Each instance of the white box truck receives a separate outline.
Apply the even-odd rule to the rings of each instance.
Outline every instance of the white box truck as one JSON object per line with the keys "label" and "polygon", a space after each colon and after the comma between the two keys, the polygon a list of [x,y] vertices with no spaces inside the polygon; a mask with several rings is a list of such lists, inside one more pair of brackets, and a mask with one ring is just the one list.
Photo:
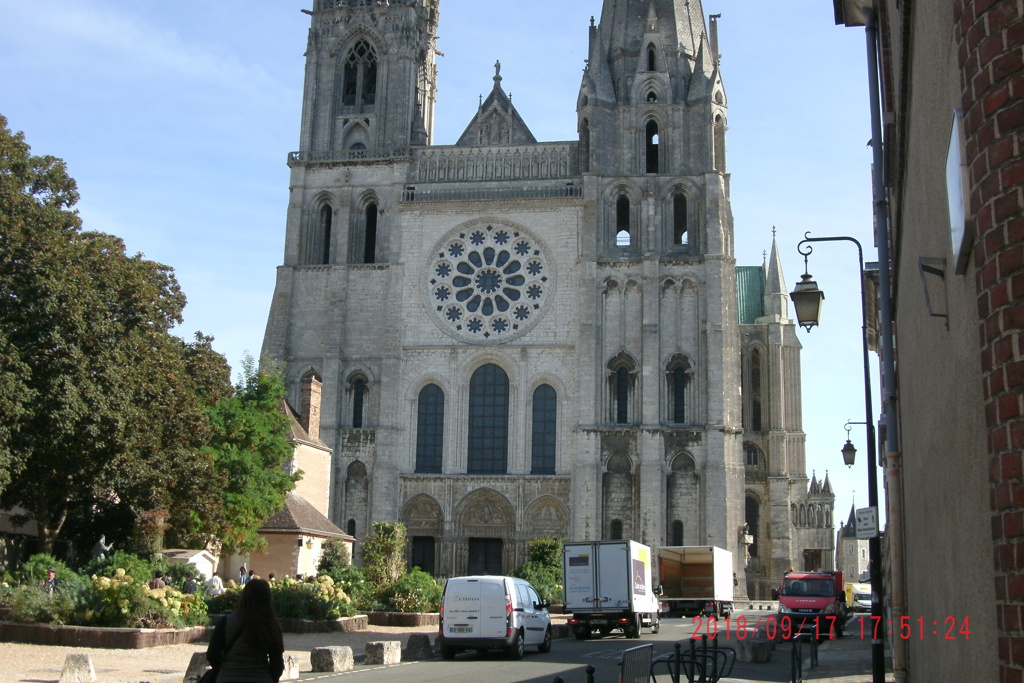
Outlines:
{"label": "white box truck", "polygon": [[662,590],[661,599],[662,610],[672,616],[694,616],[702,614],[717,616],[724,616],[732,612],[734,595],[733,557],[730,551],[715,546],[664,546],[657,550],[658,576]]}
{"label": "white box truck", "polygon": [[565,600],[565,612],[571,615],[568,623],[577,639],[589,639],[595,631],[605,636],[613,630],[620,629],[626,637],[639,638],[641,628],[646,627],[656,634],[660,627],[659,603],[651,572],[652,553],[648,546],[629,540],[618,541],[568,542],[563,545],[563,581]]}

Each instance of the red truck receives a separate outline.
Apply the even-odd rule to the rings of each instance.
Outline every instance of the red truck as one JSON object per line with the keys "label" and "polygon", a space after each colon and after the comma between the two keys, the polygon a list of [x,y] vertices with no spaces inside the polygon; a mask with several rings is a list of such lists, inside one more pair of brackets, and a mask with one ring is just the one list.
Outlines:
{"label": "red truck", "polygon": [[784,575],[781,589],[772,589],[772,598],[779,601],[778,615],[780,622],[789,621],[792,633],[805,632],[814,632],[817,637],[829,638],[842,636],[847,616],[846,601],[842,572],[820,570],[799,572],[791,570]]}

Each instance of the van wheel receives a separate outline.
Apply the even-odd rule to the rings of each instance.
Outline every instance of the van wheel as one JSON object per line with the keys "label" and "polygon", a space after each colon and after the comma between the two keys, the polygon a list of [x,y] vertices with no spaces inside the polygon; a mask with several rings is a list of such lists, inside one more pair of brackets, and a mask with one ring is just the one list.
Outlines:
{"label": "van wheel", "polygon": [[440,652],[443,660],[453,660],[457,652],[456,649],[442,642],[440,645]]}
{"label": "van wheel", "polygon": [[512,643],[508,646],[508,657],[513,660],[518,660],[523,657],[525,650],[525,645],[522,634],[521,632],[517,631],[514,636]]}
{"label": "van wheel", "polygon": [[538,651],[541,653],[545,653],[550,652],[552,644],[552,635],[550,627],[545,632],[544,640],[538,647]]}
{"label": "van wheel", "polygon": [[655,634],[659,633],[660,629],[660,616],[657,614],[653,614],[651,622],[651,633]]}
{"label": "van wheel", "polygon": [[641,617],[637,614],[631,622],[623,628],[624,634],[627,638],[631,638],[635,639],[640,637],[640,631]]}

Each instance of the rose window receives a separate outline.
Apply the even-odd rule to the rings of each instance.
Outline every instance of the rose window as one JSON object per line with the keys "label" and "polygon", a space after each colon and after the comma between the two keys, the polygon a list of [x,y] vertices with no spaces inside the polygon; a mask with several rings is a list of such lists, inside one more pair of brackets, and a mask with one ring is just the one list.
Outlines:
{"label": "rose window", "polygon": [[438,244],[428,265],[429,283],[428,294],[430,306],[443,329],[462,339],[479,343],[498,343],[517,337],[535,324],[553,287],[550,270],[542,243],[524,231],[500,226],[487,226],[452,232]]}

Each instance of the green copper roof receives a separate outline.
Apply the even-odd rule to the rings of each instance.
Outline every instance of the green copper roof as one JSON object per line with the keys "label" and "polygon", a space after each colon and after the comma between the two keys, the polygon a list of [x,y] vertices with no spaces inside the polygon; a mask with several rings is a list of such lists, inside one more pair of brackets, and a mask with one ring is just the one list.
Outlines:
{"label": "green copper roof", "polygon": [[737,266],[736,272],[739,324],[753,324],[755,319],[764,315],[764,299],[765,275],[763,266]]}

